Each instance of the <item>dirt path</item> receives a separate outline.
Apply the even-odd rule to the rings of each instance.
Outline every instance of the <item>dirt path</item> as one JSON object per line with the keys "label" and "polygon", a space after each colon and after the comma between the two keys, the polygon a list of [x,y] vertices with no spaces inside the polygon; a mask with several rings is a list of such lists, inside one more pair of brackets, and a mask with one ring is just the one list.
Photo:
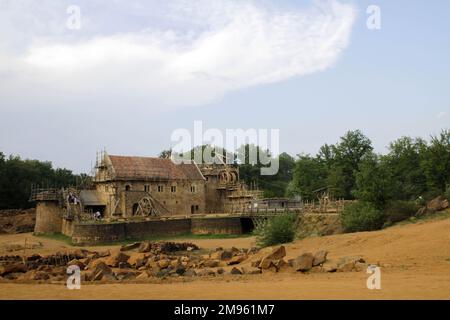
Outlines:
{"label": "dirt path", "polygon": [[[24,252],[20,250],[16,252],[10,252],[6,249],[11,245],[24,245],[26,239],[29,247],[32,244],[42,243],[42,248],[28,249],[27,248],[26,253],[31,254],[35,253],[44,255],[54,253],[59,251],[63,252],[73,250],[77,248],[63,242],[43,237],[37,237],[30,233],[23,234],[5,235],[0,235],[0,255],[10,255],[15,254],[20,255]],[[173,241],[180,242],[192,242],[205,249],[215,249],[219,247],[229,248],[233,247],[242,248],[249,248],[255,245],[255,237],[243,237],[241,238],[217,239],[196,239],[188,238],[184,239],[178,238]],[[82,247],[94,251],[114,250],[118,250],[121,245],[111,245],[105,246]]]}
{"label": "dirt path", "polygon": [[[393,227],[383,231],[340,235],[318,238],[310,238],[287,245],[288,258],[310,251],[329,250],[329,259],[336,259],[341,256],[362,255],[368,262],[381,264],[382,276],[382,289],[378,291],[367,290],[366,284],[367,274],[363,272],[323,274],[270,274],[236,277],[229,276],[222,278],[202,279],[186,282],[175,282],[159,284],[139,284],[83,285],[80,291],[70,291],[62,285],[36,285],[0,284],[0,299],[223,299],[450,299],[450,219]],[[252,245],[253,238],[196,240],[197,244],[204,248],[229,247],[248,247]],[[53,250],[62,246],[58,241],[45,240],[43,251]],[[7,239],[12,236],[0,236],[0,244]]]}

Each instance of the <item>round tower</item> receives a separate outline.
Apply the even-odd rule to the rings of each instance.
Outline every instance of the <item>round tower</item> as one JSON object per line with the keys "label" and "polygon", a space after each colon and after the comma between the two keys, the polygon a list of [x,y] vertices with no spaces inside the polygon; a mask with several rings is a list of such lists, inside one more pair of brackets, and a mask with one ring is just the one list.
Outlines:
{"label": "round tower", "polygon": [[62,208],[60,204],[60,196],[58,191],[44,191],[35,195],[36,209],[36,221],[35,225],[34,234],[45,234],[62,233],[62,218],[63,212]]}

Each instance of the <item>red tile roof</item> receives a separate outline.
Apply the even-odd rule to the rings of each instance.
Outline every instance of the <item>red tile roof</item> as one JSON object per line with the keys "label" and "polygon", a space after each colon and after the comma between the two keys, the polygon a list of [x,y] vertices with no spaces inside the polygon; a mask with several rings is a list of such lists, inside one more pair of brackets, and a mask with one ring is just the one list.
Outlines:
{"label": "red tile roof", "polygon": [[170,159],[166,159],[147,157],[134,157],[109,155],[115,174],[115,179],[128,180],[205,180],[195,163],[187,164],[176,164]]}

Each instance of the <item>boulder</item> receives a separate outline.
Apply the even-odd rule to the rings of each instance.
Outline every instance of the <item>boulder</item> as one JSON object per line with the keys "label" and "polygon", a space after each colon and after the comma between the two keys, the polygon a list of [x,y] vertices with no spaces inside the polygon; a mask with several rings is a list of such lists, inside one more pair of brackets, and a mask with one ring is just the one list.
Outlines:
{"label": "boulder", "polygon": [[446,205],[448,208],[448,202],[446,198],[442,196],[440,196],[430,201],[427,205],[427,209],[434,211],[440,211],[446,208]]}
{"label": "boulder", "polygon": [[327,251],[318,251],[314,256],[313,262],[313,266],[318,266],[323,264],[327,261],[326,260],[328,253]]}
{"label": "boulder", "polygon": [[94,273],[93,281],[101,281],[103,278],[104,274],[102,270],[97,271],[99,272]]}
{"label": "boulder", "polygon": [[340,258],[337,264],[337,268],[336,268],[338,272],[350,272],[356,270],[356,264],[359,263],[365,264],[365,260],[360,256],[351,256],[347,257],[344,257]]}
{"label": "boulder", "polygon": [[324,272],[333,273],[337,271],[337,264],[335,262],[327,260],[322,266],[322,269]]}
{"label": "boulder", "polygon": [[211,254],[210,257],[210,258],[214,260],[218,260],[222,261],[229,260],[233,257],[233,253],[231,251],[223,250],[221,251],[217,251]]}
{"label": "boulder", "polygon": [[265,258],[273,260],[278,260],[283,259],[286,255],[286,251],[284,246],[279,246],[273,248],[271,253],[265,257]]}
{"label": "boulder", "polygon": [[114,272],[115,279],[122,281],[131,280],[135,279],[138,274],[137,272],[128,270],[121,270]]}
{"label": "boulder", "polygon": [[84,249],[77,249],[70,254],[75,257],[77,259],[81,259],[85,258],[89,255],[89,251]]}
{"label": "boulder", "polygon": [[168,276],[169,276],[170,271],[168,269],[164,269],[154,273],[154,275],[158,278],[164,278]]}
{"label": "boulder", "polygon": [[[132,253],[127,261],[127,263],[131,266],[137,267],[138,268],[146,263],[146,254],[144,253]],[[140,266],[137,266],[138,265]]]}
{"label": "boulder", "polygon": [[261,272],[262,271],[258,268],[254,267],[243,267],[242,270],[243,273],[246,274],[254,275],[255,274],[260,274]]}
{"label": "boulder", "polygon": [[84,263],[79,260],[75,259],[71,261],[68,264],[68,266],[74,266],[72,265],[78,266],[80,270],[84,270],[86,266],[85,265]]}
{"label": "boulder", "polygon": [[23,273],[27,272],[27,269],[25,265],[21,263],[14,263],[16,264],[12,264],[4,265],[0,266],[0,276],[4,276],[10,273]]}
{"label": "boulder", "polygon": [[118,267],[120,263],[124,262],[126,263],[130,257],[130,256],[127,255],[121,252],[117,252],[110,255],[105,261],[106,264],[111,267]]}
{"label": "boulder", "polygon": [[303,254],[295,259],[294,258],[293,264],[293,268],[297,271],[305,272],[310,270],[313,266],[313,264],[314,256],[310,253],[305,253]]}
{"label": "boulder", "polygon": [[262,259],[258,267],[261,269],[266,270],[270,268],[270,267],[274,265],[273,260],[268,258],[263,258],[265,259]]}
{"label": "boulder", "polygon": [[222,252],[223,251],[218,251],[211,253],[209,257],[211,259],[216,260],[220,260],[221,258],[220,259]]}
{"label": "boulder", "polygon": [[358,271],[363,271],[367,270],[368,266],[368,264],[366,263],[356,262],[355,265],[355,270]]}
{"label": "boulder", "polygon": [[207,255],[201,255],[201,260],[209,260],[211,257],[209,254]]}
{"label": "boulder", "polygon": [[170,266],[175,269],[177,269],[180,265],[181,267],[181,264],[179,260],[180,259],[175,259],[170,261]]}
{"label": "boulder", "polygon": [[20,277],[20,280],[39,281],[47,280],[50,279],[50,275],[46,272],[42,271],[32,270]]}
{"label": "boulder", "polygon": [[239,255],[237,255],[231,258],[227,263],[229,265],[234,265],[239,264],[247,259],[247,256],[243,254]]}
{"label": "boulder", "polygon": [[112,253],[108,250],[101,252],[97,252],[93,254],[95,254],[99,257],[97,258],[102,258],[109,257],[111,254]]}
{"label": "boulder", "polygon": [[62,266],[58,267],[55,267],[47,273],[50,273],[52,277],[53,276],[64,276],[64,278],[67,274],[67,268]]}
{"label": "boulder", "polygon": [[235,267],[233,267],[230,272],[230,274],[235,275],[242,275],[243,273],[239,268]]}
{"label": "boulder", "polygon": [[216,275],[214,271],[210,269],[204,269],[200,270],[196,272],[197,276],[214,276]]}
{"label": "boulder", "polygon": [[214,268],[219,266],[220,265],[220,261],[218,260],[207,260],[204,262],[204,266],[210,268]]}
{"label": "boulder", "polygon": [[112,273],[112,271],[111,269],[104,261],[100,260],[95,260],[88,266],[89,270],[90,270],[94,272],[94,274],[96,274],[100,271],[103,271],[103,273],[107,273],[108,274]]}
{"label": "boulder", "polygon": [[128,269],[132,267],[127,263],[129,262],[120,262],[118,266],[118,268],[123,269]]}
{"label": "boulder", "polygon": [[188,277],[193,277],[197,275],[195,271],[196,270],[191,269],[187,269],[189,270],[186,270],[184,274],[183,275],[183,276]]}
{"label": "boulder", "polygon": [[251,267],[258,268],[260,265],[262,260],[260,259],[255,259],[251,261]]}
{"label": "boulder", "polygon": [[90,271],[84,271],[81,273],[81,277],[82,281],[88,281],[86,282],[94,281],[94,276],[95,276],[94,272],[89,270]]}
{"label": "boulder", "polygon": [[141,244],[140,242],[136,242],[136,243],[129,244],[121,246],[120,250],[121,252],[130,251],[136,249],[138,249],[139,248]]}
{"label": "boulder", "polygon": [[291,271],[291,267],[288,262],[287,263],[284,259],[280,259],[273,262],[273,264],[278,272],[289,271]]}
{"label": "boulder", "polygon": [[218,268],[216,271],[218,275],[223,275],[225,272],[226,271],[222,268]]}
{"label": "boulder", "polygon": [[337,270],[339,272],[350,272],[354,270],[355,268],[355,263],[350,261],[343,263],[338,265]]}
{"label": "boulder", "polygon": [[184,275],[185,271],[186,273],[186,268],[182,267],[184,266],[179,266],[175,269],[175,273],[181,276]]}
{"label": "boulder", "polygon": [[136,277],[136,280],[142,281],[144,280],[148,280],[150,277],[150,275],[146,272],[145,271],[143,272]]}
{"label": "boulder", "polygon": [[169,266],[171,262],[170,260],[166,259],[162,259],[157,262],[158,267],[161,269],[165,269],[165,268],[169,267]]}
{"label": "boulder", "polygon": [[238,248],[234,247],[232,247],[231,250],[232,254],[235,255],[240,253],[240,250]]}
{"label": "boulder", "polygon": [[143,242],[141,243],[140,244],[138,250],[139,253],[146,253],[151,251],[152,247],[151,243],[149,242]]}

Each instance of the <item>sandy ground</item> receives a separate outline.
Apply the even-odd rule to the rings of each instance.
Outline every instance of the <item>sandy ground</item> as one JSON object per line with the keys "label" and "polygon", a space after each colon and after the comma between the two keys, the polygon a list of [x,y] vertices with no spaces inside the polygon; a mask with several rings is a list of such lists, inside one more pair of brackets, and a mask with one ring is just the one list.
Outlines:
{"label": "sandy ground", "polygon": [[[382,274],[382,290],[369,290],[366,286],[367,274],[363,272],[323,274],[268,274],[248,276],[229,276],[218,278],[197,279],[184,282],[137,284],[83,284],[81,290],[71,291],[62,285],[0,284],[0,299],[450,299],[450,219],[446,219],[394,227],[381,231],[339,235],[319,238],[310,238],[287,245],[288,258],[294,257],[306,252],[314,252],[320,250],[329,250],[329,258],[333,260],[343,256],[362,255],[368,263],[380,263]],[[33,241],[42,241],[45,247],[34,251],[41,253],[47,253],[68,248],[68,246],[57,241],[33,237],[28,234],[22,235],[0,236],[0,244],[23,241],[25,237]],[[194,240],[198,245],[205,248],[228,247],[249,247],[255,242],[253,238]],[[104,248],[94,247],[97,251]]]}

